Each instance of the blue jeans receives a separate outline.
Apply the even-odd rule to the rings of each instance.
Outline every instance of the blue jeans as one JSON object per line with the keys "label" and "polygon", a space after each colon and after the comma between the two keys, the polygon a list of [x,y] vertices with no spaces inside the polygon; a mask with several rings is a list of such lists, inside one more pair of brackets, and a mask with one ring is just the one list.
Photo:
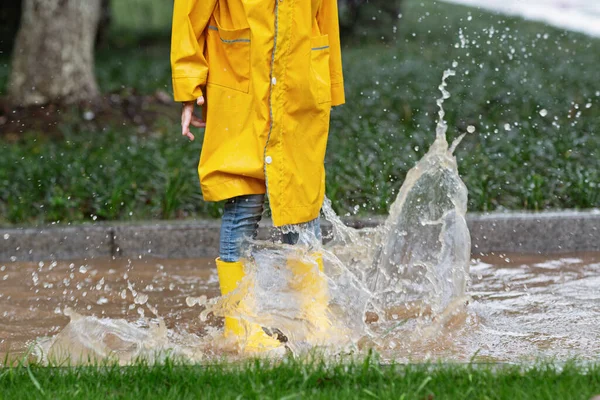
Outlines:
{"label": "blue jeans", "polygon": [[[265,195],[260,194],[258,195],[246,195],[233,198],[226,201],[222,221],[220,236],[220,259],[225,262],[236,262],[241,258],[244,242],[248,239],[255,239],[257,234],[258,224],[262,217]],[[297,243],[299,239],[299,232],[287,228],[282,235],[282,242],[293,245]],[[317,218],[307,223],[302,225],[314,233],[315,237],[320,240],[321,239],[320,218]]]}

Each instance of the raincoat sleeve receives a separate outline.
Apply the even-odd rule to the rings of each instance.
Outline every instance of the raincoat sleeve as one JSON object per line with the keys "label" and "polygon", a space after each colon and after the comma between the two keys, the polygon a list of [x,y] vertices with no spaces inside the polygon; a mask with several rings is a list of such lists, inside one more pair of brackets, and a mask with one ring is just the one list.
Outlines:
{"label": "raincoat sleeve", "polygon": [[330,60],[331,90],[332,106],[340,105],[345,103],[345,97],[343,77],[340,39],[339,28],[339,22],[337,0],[323,0],[320,8],[317,14],[317,22],[322,35],[328,34],[330,50]]}
{"label": "raincoat sleeve", "polygon": [[183,102],[195,100],[202,95],[202,87],[206,84],[208,73],[208,65],[204,55],[206,36],[206,27],[215,7],[216,0],[174,0],[171,48],[172,82],[175,101]]}

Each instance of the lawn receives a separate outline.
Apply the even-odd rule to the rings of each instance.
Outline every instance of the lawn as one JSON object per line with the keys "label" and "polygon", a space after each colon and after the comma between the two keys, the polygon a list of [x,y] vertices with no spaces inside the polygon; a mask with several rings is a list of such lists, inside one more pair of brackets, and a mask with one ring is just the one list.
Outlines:
{"label": "lawn", "polygon": [[[460,172],[470,192],[469,211],[530,210],[600,207],[600,134],[600,90],[597,83],[600,60],[600,40],[512,17],[500,16],[479,10],[427,0],[409,0],[398,24],[400,41],[386,45],[371,37],[371,44],[345,46],[344,63],[347,104],[333,110],[327,159],[327,193],[340,214],[385,214],[407,172],[427,149],[434,136],[437,90],[443,71],[457,61],[457,76],[448,80],[451,97],[445,104],[451,139],[473,124],[477,130],[467,136],[456,152]],[[23,128],[0,129],[0,224],[32,224],[61,221],[114,220],[219,216],[221,204],[203,203],[195,173],[202,141],[188,143],[179,136],[177,106],[155,101],[171,91],[167,36],[154,35],[152,40],[124,40],[144,28],[146,33],[163,32],[169,20],[167,6],[162,12],[148,18],[148,26],[140,28],[143,15],[128,27],[126,19],[118,18],[109,44],[97,50],[96,72],[100,86],[107,98],[117,98],[115,109],[127,117],[85,120],[85,107],[60,110],[60,118],[46,124]],[[0,94],[5,92],[9,60],[0,57]],[[142,11],[149,1],[138,0]]]}
{"label": "lawn", "polygon": [[372,357],[360,362],[302,362],[291,359],[279,362],[257,360],[235,365],[221,363],[195,366],[170,363],[153,366],[141,364],[128,367],[111,366],[99,367],[50,368],[35,366],[0,369],[0,399],[24,399],[41,398],[64,399],[82,398],[89,399],[182,399],[186,398],[245,399],[415,399],[510,399],[587,400],[600,393],[600,369],[596,366],[583,366],[572,363],[560,367],[544,364],[529,367],[502,365],[401,365],[381,366]]}

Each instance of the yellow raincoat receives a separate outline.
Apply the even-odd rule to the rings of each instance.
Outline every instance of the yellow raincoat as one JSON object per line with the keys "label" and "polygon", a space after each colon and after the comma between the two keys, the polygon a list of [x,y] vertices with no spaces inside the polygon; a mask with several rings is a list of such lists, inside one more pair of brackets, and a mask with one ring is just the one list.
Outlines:
{"label": "yellow raincoat", "polygon": [[207,124],[198,171],[205,201],[218,201],[241,195],[268,193],[274,226],[307,222],[317,217],[323,202],[325,189],[324,159],[328,134],[331,106],[344,104],[344,93],[338,19],[337,0],[175,0],[174,7],[171,56],[175,101],[192,101],[204,94],[206,102],[203,112]]}

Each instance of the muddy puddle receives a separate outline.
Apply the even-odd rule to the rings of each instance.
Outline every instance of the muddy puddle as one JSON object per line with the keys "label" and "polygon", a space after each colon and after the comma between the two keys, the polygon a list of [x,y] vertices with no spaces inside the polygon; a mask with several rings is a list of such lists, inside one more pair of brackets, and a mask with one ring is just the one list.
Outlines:
{"label": "muddy puddle", "polygon": [[[385,359],[401,361],[445,360],[466,361],[470,360],[506,362],[550,358],[559,361],[574,357],[586,360],[595,359],[600,350],[600,289],[600,253],[534,256],[512,254],[489,256],[471,260],[469,293],[470,299],[465,311],[450,324],[435,327],[435,335],[425,341],[413,337],[406,328],[390,333],[391,340],[378,347]],[[218,281],[212,260],[165,260],[148,258],[139,260],[111,260],[99,259],[84,261],[36,263],[5,263],[0,265],[0,356],[3,360],[20,358],[36,343],[57,335],[71,321],[64,311],[71,309],[84,316],[93,316],[108,323],[123,320],[142,329],[160,319],[164,321],[166,345],[185,349],[192,359],[202,360],[211,344],[210,332],[218,332],[222,324],[221,318],[210,316],[205,322],[199,318],[203,307],[195,304],[219,295]]]}

